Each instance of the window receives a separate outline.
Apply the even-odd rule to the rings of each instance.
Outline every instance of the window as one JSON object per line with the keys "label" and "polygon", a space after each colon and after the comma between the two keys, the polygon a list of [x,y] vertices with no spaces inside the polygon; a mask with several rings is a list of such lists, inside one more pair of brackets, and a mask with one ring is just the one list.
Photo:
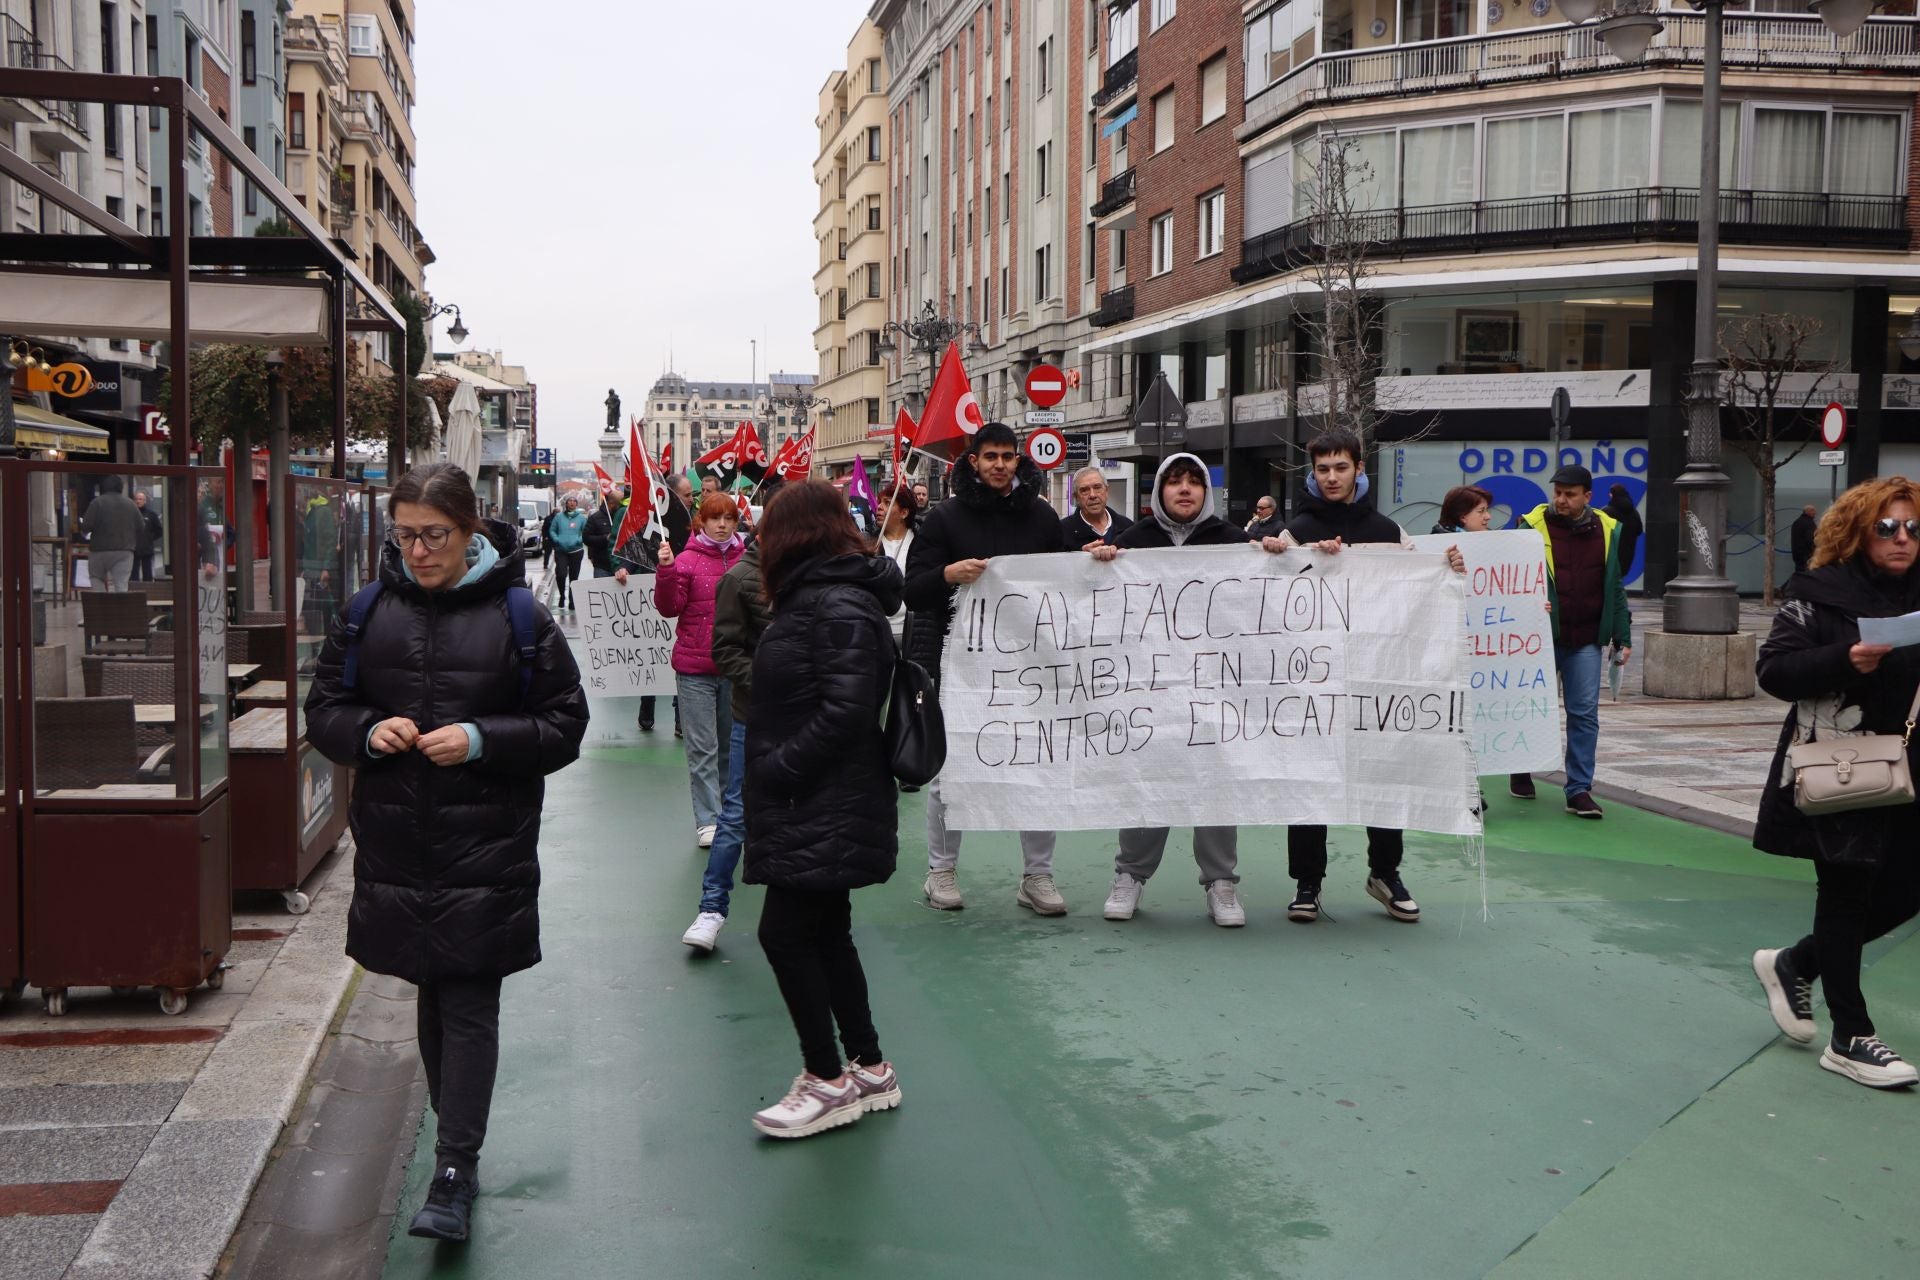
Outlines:
{"label": "window", "polygon": [[881,210],[879,197],[870,197],[867,203],[867,229],[876,231],[881,229]]}
{"label": "window", "polygon": [[[1316,30],[1319,24],[1318,7],[1309,0],[1284,0],[1281,4],[1254,19],[1245,29],[1244,48],[1244,95],[1249,100],[1316,56]],[[1381,9],[1390,37],[1392,19],[1390,8],[1383,4]],[[1347,47],[1330,36],[1328,52]]]}
{"label": "window", "polygon": [[1556,114],[1486,122],[1485,197],[1488,201],[1560,194],[1563,174],[1563,116]]}
{"label": "window", "polygon": [[1113,272],[1117,275],[1124,273],[1127,265],[1127,237],[1125,229],[1113,231],[1113,238],[1111,254]]}
{"label": "window", "polygon": [[350,15],[347,20],[349,53],[354,56],[380,57],[380,35],[376,17],[370,15]]}
{"label": "window", "polygon": [[1243,167],[1243,237],[1249,239],[1286,226],[1292,219],[1293,190],[1291,151],[1283,147],[1269,149],[1248,158]]}
{"label": "window", "polygon": [[[1702,103],[1668,100],[1663,104],[1660,161],[1660,186],[1670,189],[1696,189],[1700,181],[1702,152],[1701,133]],[[1736,104],[1723,104],[1721,111],[1721,184],[1724,189],[1734,186],[1737,159],[1740,149],[1740,107]]]}
{"label": "window", "polygon": [[1134,0],[1114,5],[1109,11],[1108,20],[1109,45],[1106,66],[1111,67],[1137,48],[1139,29],[1137,6]]}
{"label": "window", "polygon": [[1036,150],[1036,199],[1046,199],[1050,193],[1050,173],[1051,143],[1044,143]]}
{"label": "window", "polygon": [[1222,53],[1201,66],[1201,106],[1200,125],[1203,126],[1226,115],[1227,69],[1226,57]]}
{"label": "window", "polygon": [[[118,31],[118,23],[114,4],[102,3],[100,7],[100,30],[102,34],[101,57],[101,72],[108,74],[118,72],[116,43]],[[104,154],[109,157],[119,157],[121,153],[120,135],[121,107],[111,104],[102,104]]]}
{"label": "window", "polygon": [[1009,283],[1009,268],[1002,266],[1000,272],[1001,316],[1008,315]]}
{"label": "window", "polygon": [[874,93],[882,92],[884,88],[881,58],[872,58],[867,61],[867,77],[868,91]]}
{"label": "window", "polygon": [[990,228],[993,224],[994,220],[993,212],[994,208],[993,189],[989,183],[983,190],[983,199],[984,221],[985,225]]}
{"label": "window", "polygon": [[1150,274],[1156,276],[1172,271],[1173,261],[1173,215],[1169,213],[1153,219],[1150,225],[1152,262]]}
{"label": "window", "polygon": [[1038,45],[1035,73],[1035,98],[1045,97],[1050,90],[1051,72],[1051,57],[1053,42],[1051,36]]}
{"label": "window", "polygon": [[1154,137],[1154,153],[1158,154],[1175,144],[1175,91],[1171,87],[1153,97],[1152,106]]}
{"label": "window", "polygon": [[969,110],[966,123],[965,152],[967,158],[971,159],[975,152],[977,135],[975,113]]}
{"label": "window", "polygon": [[1002,178],[1002,189],[1006,193],[1002,208],[1002,223],[1007,222],[1010,218],[1011,206],[1013,202],[1010,171],[1003,171]]}
{"label": "window", "polygon": [[1097,110],[1089,110],[1086,117],[1085,128],[1086,147],[1085,158],[1085,168],[1092,169],[1097,166],[1100,135],[1097,114]]}
{"label": "window", "polygon": [[868,162],[876,162],[881,160],[881,126],[869,126],[866,132],[866,158]]}
{"label": "window", "polygon": [[1042,245],[1035,252],[1034,300],[1036,304],[1043,302],[1051,296],[1051,272],[1052,260],[1051,245]]}
{"label": "window", "polygon": [[1476,131],[1474,124],[1469,122],[1406,130],[1401,134],[1403,186],[1401,204],[1410,209],[1469,203],[1474,199]]}
{"label": "window", "polygon": [[[159,29],[157,16],[148,15],[145,19],[145,45],[146,53],[145,74],[157,75],[159,70]],[[157,131],[160,127],[160,110],[153,108],[147,108],[147,118],[150,131]]]}
{"label": "window", "polygon": [[1103,0],[1087,0],[1086,28],[1088,35],[1088,53],[1097,52],[1101,25],[1100,14],[1103,7]]}
{"label": "window", "polygon": [[1177,0],[1152,0],[1150,30],[1156,31],[1175,16],[1177,11]]}
{"label": "window", "polygon": [[[1638,190],[1652,185],[1652,105],[1572,112],[1569,119],[1569,191],[1573,193],[1600,193]],[[1576,202],[1571,216],[1575,222],[1607,220],[1609,201]]]}
{"label": "window", "polygon": [[243,10],[241,17],[241,71],[243,84],[252,85],[257,82],[257,41],[255,16],[253,12]]}
{"label": "window", "polygon": [[293,149],[305,149],[307,145],[306,138],[306,121],[304,93],[288,93],[287,98],[287,122],[288,144]]}
{"label": "window", "polygon": [[1900,193],[1901,118],[1891,114],[1869,114],[1834,111],[1830,152],[1831,175],[1826,190],[1834,193],[1888,195]]}
{"label": "window", "polygon": [[1401,0],[1400,42],[1405,43],[1443,39],[1474,34],[1474,6],[1471,0]]}
{"label": "window", "polygon": [[1098,231],[1096,223],[1088,222],[1083,233],[1084,257],[1083,277],[1086,282],[1093,282],[1097,277],[1097,239]]}
{"label": "window", "polygon": [[1202,259],[1222,253],[1224,243],[1225,192],[1224,187],[1202,196],[1197,203],[1197,256]]}
{"label": "window", "polygon": [[[244,203],[244,213],[250,216],[259,214],[257,190],[251,180],[243,179]],[[254,126],[244,126],[243,131],[243,141],[249,151],[257,155],[257,132]]]}

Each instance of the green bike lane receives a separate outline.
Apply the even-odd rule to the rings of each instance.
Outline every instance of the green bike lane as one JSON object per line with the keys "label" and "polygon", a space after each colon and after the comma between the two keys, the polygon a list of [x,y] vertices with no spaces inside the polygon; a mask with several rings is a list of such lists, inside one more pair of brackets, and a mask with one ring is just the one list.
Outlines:
{"label": "green bike lane", "polygon": [[[438,1246],[401,1235],[431,1164],[432,1118],[427,1118],[387,1264],[387,1276],[823,1276],[865,1271],[915,1277],[1424,1276],[1702,1275],[1914,1274],[1909,1168],[1916,1099],[1872,1093],[1824,1072],[1774,1033],[1747,964],[1751,949],[1796,938],[1811,914],[1807,868],[1754,853],[1738,840],[1614,805],[1600,825],[1567,818],[1548,790],[1532,805],[1495,797],[1487,834],[1487,921],[1478,869],[1458,840],[1410,837],[1406,874],[1427,919],[1402,926],[1363,895],[1363,834],[1336,831],[1326,921],[1288,924],[1283,831],[1242,832],[1243,930],[1208,922],[1184,832],[1178,831],[1134,921],[1110,924],[1097,914],[1111,875],[1112,834],[1062,836],[1056,871],[1074,914],[1042,921],[1013,905],[1018,857],[1012,836],[969,837],[960,868],[967,910],[935,914],[919,902],[924,805],[902,799],[903,867],[892,883],[857,893],[855,918],[883,1046],[902,1074],[903,1107],[794,1144],[757,1139],[747,1121],[799,1071],[795,1037],[753,936],[760,892],[740,890],[716,955],[696,958],[677,939],[694,912],[704,856],[691,846],[683,758],[666,737],[641,748],[594,751],[550,784],[544,841],[543,964],[505,986],[502,1065],[471,1244]],[[1920,1047],[1920,945],[1896,939],[1869,952],[1868,995],[1891,1043]]]}

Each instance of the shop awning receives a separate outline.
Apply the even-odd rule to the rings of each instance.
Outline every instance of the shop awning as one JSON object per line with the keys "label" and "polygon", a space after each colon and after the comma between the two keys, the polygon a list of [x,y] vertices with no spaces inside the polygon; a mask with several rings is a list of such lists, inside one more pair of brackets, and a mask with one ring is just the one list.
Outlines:
{"label": "shop awning", "polygon": [[30,403],[16,401],[13,407],[16,424],[15,439],[17,445],[38,449],[57,449],[68,453],[106,456],[111,454],[111,432],[40,408]]}
{"label": "shop awning", "polygon": [[[170,287],[164,277],[81,272],[61,274],[10,271],[0,275],[0,332],[89,336],[163,342],[171,337]],[[327,341],[328,300],[325,288],[317,284],[228,283],[195,279],[188,297],[193,341],[281,346],[324,345]]]}

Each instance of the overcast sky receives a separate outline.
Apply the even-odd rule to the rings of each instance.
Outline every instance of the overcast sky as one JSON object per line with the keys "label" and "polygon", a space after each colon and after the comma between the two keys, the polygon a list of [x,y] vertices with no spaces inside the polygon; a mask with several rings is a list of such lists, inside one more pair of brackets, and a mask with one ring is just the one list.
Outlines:
{"label": "overcast sky", "polygon": [[[746,379],[757,339],[760,369],[812,372],[817,304],[813,292],[817,94],[868,10],[867,0],[754,0],[719,6],[676,5],[659,0],[555,0],[532,6],[500,0],[423,0],[417,7],[417,222],[438,258],[426,274],[435,301],[460,305],[473,348],[498,350],[539,384],[539,438],[565,457],[594,457],[609,385],[620,391],[624,414],[643,412],[645,392],[667,364],[693,379]],[[449,350],[444,318],[436,324],[435,349]]]}

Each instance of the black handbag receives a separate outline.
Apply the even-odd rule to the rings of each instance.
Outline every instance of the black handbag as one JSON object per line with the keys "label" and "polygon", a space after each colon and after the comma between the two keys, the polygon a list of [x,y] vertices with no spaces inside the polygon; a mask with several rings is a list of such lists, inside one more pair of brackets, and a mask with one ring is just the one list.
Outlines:
{"label": "black handbag", "polygon": [[946,734],[936,686],[925,669],[909,657],[913,620],[909,612],[897,654],[883,730],[891,773],[901,784],[924,787],[940,772],[946,757]]}

